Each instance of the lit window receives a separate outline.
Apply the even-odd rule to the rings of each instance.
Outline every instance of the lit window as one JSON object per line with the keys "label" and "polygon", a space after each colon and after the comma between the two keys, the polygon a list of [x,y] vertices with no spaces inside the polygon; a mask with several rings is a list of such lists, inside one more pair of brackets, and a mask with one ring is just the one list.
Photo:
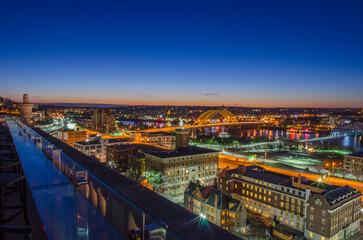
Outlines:
{"label": "lit window", "polygon": [[313,238],[313,232],[310,232],[309,237],[312,238]]}

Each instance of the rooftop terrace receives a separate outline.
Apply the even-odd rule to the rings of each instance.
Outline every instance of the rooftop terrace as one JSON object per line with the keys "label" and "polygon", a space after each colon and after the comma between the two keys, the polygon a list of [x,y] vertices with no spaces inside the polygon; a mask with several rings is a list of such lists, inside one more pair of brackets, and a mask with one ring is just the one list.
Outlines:
{"label": "rooftop terrace", "polygon": [[[199,224],[200,217],[189,211],[171,202],[163,197],[132,180],[112,170],[43,131],[37,128],[30,128],[19,121],[7,120],[12,129],[12,134],[18,138],[18,144],[27,146],[23,148],[19,147],[19,151],[22,156],[26,177],[49,239],[77,239],[81,236],[88,236],[88,239],[122,239],[134,234],[139,234],[142,239],[147,239],[146,229],[150,234],[159,235],[166,239],[240,239],[234,235],[211,223],[204,225]],[[24,136],[19,137],[19,131],[24,132]]]}

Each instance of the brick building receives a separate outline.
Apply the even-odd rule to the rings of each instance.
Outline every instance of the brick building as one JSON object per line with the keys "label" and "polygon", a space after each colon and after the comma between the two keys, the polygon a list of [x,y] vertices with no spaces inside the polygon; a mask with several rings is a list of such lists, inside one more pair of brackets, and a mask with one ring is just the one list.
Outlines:
{"label": "brick building", "polygon": [[212,188],[206,194],[204,191],[206,187],[201,186],[196,183],[191,181],[186,189],[184,193],[184,207],[189,210],[195,213],[220,227],[227,230],[234,231],[238,231],[246,225],[246,210],[244,206],[243,202],[232,198],[228,196],[216,187]]}
{"label": "brick building", "polygon": [[[218,183],[218,187],[225,193],[236,199],[244,202],[245,206],[251,213],[261,215],[262,218],[273,220],[278,225],[292,232],[297,231],[304,233],[306,239],[327,240],[344,239],[360,230],[359,227],[360,201],[361,193],[358,191],[347,186],[341,187],[329,185],[319,182],[312,182],[305,178],[300,176],[296,178],[290,176],[267,171],[263,168],[258,166],[239,166],[239,168],[226,171]],[[347,217],[345,224],[339,223],[335,230],[330,226],[331,222],[330,213],[343,204],[345,206],[350,206],[350,210],[344,212],[340,211],[335,212],[334,220]],[[343,228],[346,229],[344,234],[341,232]],[[326,217],[322,214],[325,210]],[[320,225],[316,221],[320,221]],[[324,222],[325,226],[321,226]]]}
{"label": "brick building", "polygon": [[363,171],[363,152],[361,151],[362,152],[358,152],[347,155],[344,156],[344,162],[343,167],[351,171]]}
{"label": "brick building", "polygon": [[129,144],[133,143],[133,140],[128,138],[105,139],[104,139],[100,138],[88,141],[74,142],[72,146],[81,152],[89,156],[97,159],[101,162],[106,162],[106,147],[108,146],[124,144]]}
{"label": "brick building", "polygon": [[183,148],[179,148],[174,150],[152,151],[145,151],[146,163],[146,170],[154,169],[159,170],[164,179],[161,190],[164,191],[171,191],[171,194],[182,194],[189,181],[198,179],[203,183],[212,181],[216,175],[218,168],[218,158],[219,154],[218,151],[192,146],[188,146]]}
{"label": "brick building", "polygon": [[57,138],[64,142],[73,147],[73,143],[75,142],[79,142],[84,141],[87,139],[87,135],[86,131],[80,130],[61,130],[63,131],[58,131],[57,136]]}
{"label": "brick building", "polygon": [[[139,157],[142,155],[134,155],[139,153],[143,153],[146,151],[158,151],[165,150],[154,146],[143,144],[124,144],[122,145],[115,145],[106,147],[106,161],[111,163],[111,165],[116,166],[120,170],[124,172],[132,167],[132,169],[135,173],[140,174],[144,173],[145,169],[145,157]],[[137,162],[130,162],[135,160]]]}

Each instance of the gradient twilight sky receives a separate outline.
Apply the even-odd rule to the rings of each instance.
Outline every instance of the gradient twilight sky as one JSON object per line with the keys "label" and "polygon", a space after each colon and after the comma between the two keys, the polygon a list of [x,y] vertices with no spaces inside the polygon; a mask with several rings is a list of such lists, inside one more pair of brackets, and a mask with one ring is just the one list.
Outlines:
{"label": "gradient twilight sky", "polygon": [[20,101],[23,93],[29,93],[31,102],[61,102],[172,105],[230,105],[262,107],[363,107],[363,0],[343,1],[324,0],[284,1],[259,0],[213,1],[169,1],[95,1],[3,0],[0,4],[0,96]]}

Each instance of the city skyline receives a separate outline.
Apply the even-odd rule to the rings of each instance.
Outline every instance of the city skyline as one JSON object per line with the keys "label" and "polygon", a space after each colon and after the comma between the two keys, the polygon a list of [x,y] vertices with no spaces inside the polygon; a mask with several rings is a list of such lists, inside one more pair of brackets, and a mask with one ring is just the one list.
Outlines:
{"label": "city skyline", "polygon": [[37,5],[24,1],[20,3],[7,2],[0,10],[0,34],[5,37],[0,38],[0,95],[20,102],[23,93],[28,93],[32,103],[90,103],[132,105],[182,105],[262,107],[363,107],[363,68],[363,34],[362,17],[363,3],[353,0],[348,4],[341,1],[318,2],[310,1],[302,3],[257,1],[253,2],[230,1],[223,4],[217,1],[172,3],[168,2],[121,3],[109,1],[101,6],[94,2],[72,2],[52,3],[45,1]]}

